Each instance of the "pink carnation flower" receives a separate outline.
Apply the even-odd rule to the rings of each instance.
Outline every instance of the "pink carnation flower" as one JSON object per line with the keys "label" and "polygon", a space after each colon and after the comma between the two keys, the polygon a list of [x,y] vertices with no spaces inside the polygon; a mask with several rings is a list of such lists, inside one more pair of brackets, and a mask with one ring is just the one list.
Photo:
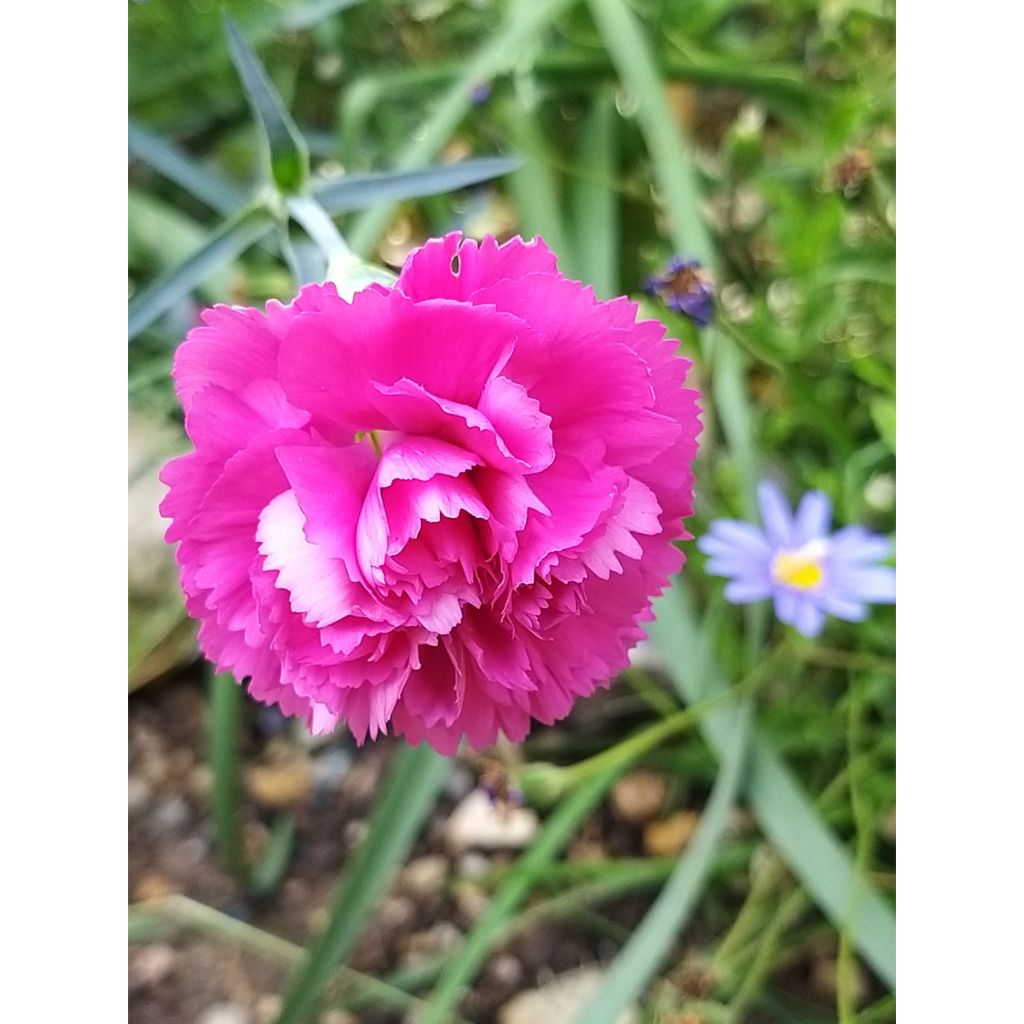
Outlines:
{"label": "pink carnation flower", "polygon": [[289,306],[270,301],[265,310],[219,306],[209,309],[175,354],[174,377],[195,451],[165,466],[167,539],[177,543],[183,589],[206,656],[248,684],[254,698],[306,717],[312,731],[328,731],[343,719],[359,743],[388,729],[451,754],[464,736],[477,750],[503,734],[519,742],[534,720],[552,724],[623,668],[656,596],[685,559],[673,542],[686,537],[681,520],[692,513],[692,461],[699,427],[695,391],[682,387],[689,365],[656,321],[636,321],[637,306],[623,297],[606,303],[557,272],[555,257],[540,240],[474,243],[454,234],[429,242],[409,257],[394,289],[374,284],[344,302],[331,284],[306,286]]}

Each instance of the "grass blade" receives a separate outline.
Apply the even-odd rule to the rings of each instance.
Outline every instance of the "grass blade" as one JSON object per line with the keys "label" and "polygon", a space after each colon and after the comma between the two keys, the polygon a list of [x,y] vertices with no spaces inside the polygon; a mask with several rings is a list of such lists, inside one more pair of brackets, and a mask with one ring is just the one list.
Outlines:
{"label": "grass blade", "polygon": [[[174,894],[160,899],[130,905],[128,919],[129,943],[148,942],[182,929],[221,940],[235,947],[291,965],[300,963],[305,951],[289,941],[180,894]],[[422,1005],[419,999],[388,983],[343,966],[336,969],[330,982],[347,995],[346,1001],[374,1007],[387,1007],[400,1011],[411,1011]]]}
{"label": "grass blade", "polygon": [[[765,737],[755,733],[751,745],[749,769],[745,785],[751,807],[764,834],[811,897],[837,928],[846,928],[860,954],[886,984],[895,986],[895,920],[893,911],[872,886],[856,873],[851,857],[814,808],[803,789]],[[726,685],[701,637],[684,585],[680,583],[655,603],[656,618],[646,629],[673,667],[672,681],[684,700],[693,701],[715,695]],[[737,711],[724,707],[708,714],[701,723],[702,732],[713,749],[722,758],[737,725]]]}
{"label": "grass blade", "polygon": [[134,296],[128,306],[128,336],[130,341],[149,326],[208,276],[232,261],[253,244],[269,232],[274,222],[268,211],[261,207],[253,207],[223,224],[206,242],[178,267],[159,278]]}
{"label": "grass blade", "polygon": [[310,947],[308,956],[287,987],[277,1024],[298,1024],[311,1018],[317,1010],[322,992],[338,965],[353,949],[373,907],[390,880],[394,871],[407,855],[423,823],[432,809],[449,770],[449,762],[425,744],[417,748],[402,746],[399,750],[387,787],[375,806],[367,835],[339,881],[333,897],[329,923]]}
{"label": "grass blade", "polygon": [[549,149],[540,126],[537,109],[526,109],[521,102],[514,100],[504,105],[505,118],[512,143],[525,159],[524,165],[509,178],[508,187],[518,209],[520,230],[524,236],[541,235],[550,249],[557,254],[560,271],[570,277],[579,277],[579,269],[565,224],[556,175],[549,162]]}
{"label": "grass blade", "polygon": [[225,14],[224,21],[230,54],[254,113],[261,127],[267,146],[271,178],[284,193],[298,192],[309,179],[309,156],[308,147],[287,110],[262,64],[248,45],[234,21]]}
{"label": "grass blade", "polygon": [[600,988],[576,1020],[574,1024],[613,1024],[622,1010],[638,996],[658,971],[696,906],[708,877],[738,792],[748,743],[752,705],[748,699],[736,712],[737,727],[725,752],[711,796],[692,841],[680,858],[671,876],[646,915],[613,963]]}
{"label": "grass blade", "polygon": [[451,164],[435,166],[415,171],[386,171],[347,176],[337,181],[314,187],[314,197],[332,215],[366,208],[378,203],[386,203],[449,192],[491,180],[516,170],[522,162],[515,156],[491,156],[466,160]]}
{"label": "grass blade", "polygon": [[248,867],[245,861],[241,814],[240,724],[245,698],[242,688],[230,674],[211,674],[209,686],[208,750],[212,776],[212,813],[216,846],[226,866],[238,884],[244,888],[248,881]]}
{"label": "grass blade", "polygon": [[564,799],[502,882],[464,943],[442,973],[424,1016],[418,1020],[418,1024],[446,1024],[451,1019],[467,985],[471,983],[491,950],[504,934],[507,921],[527,897],[534,883],[536,873],[556,857],[568,842],[581,822],[597,805],[606,791],[626,767],[618,763],[589,778]]}
{"label": "grass blade", "polygon": [[[559,15],[574,5],[579,0],[530,0],[530,3],[514,2],[508,5],[509,14],[504,24],[495,30],[486,43],[466,62],[461,73],[444,94],[422,131],[403,151],[397,163],[397,170],[413,169],[434,158],[448,140],[471,105],[474,86],[505,73],[522,60],[523,54],[538,35]],[[353,251],[364,257],[372,250],[393,214],[393,203],[383,203],[363,213],[353,226],[348,238]]]}
{"label": "grass blade", "polygon": [[252,894],[258,898],[264,898],[275,892],[281,883],[290,864],[295,846],[296,824],[294,815],[290,813],[283,813],[278,815],[272,827],[266,849],[261,858],[253,866],[250,878],[250,887]]}
{"label": "grass blade", "polygon": [[[638,21],[624,0],[587,0],[617,72],[637,106],[636,116],[652,159],[655,178],[669,217],[671,239],[678,255],[694,257],[717,274],[717,256],[713,241],[700,213],[700,190],[696,171],[674,115],[668,103],[654,53]],[[743,358],[734,340],[712,327],[701,332],[702,351],[709,366],[715,413],[720,418],[732,458],[736,463],[744,512],[750,519],[756,516],[757,457],[751,411],[745,394]]]}
{"label": "grass blade", "polygon": [[287,31],[297,31],[308,30],[334,14],[364,2],[366,0],[305,0],[282,11],[280,15],[280,27]]}
{"label": "grass blade", "polygon": [[581,173],[571,196],[575,230],[575,251],[580,279],[593,286],[598,298],[610,299],[620,294],[618,260],[620,233],[618,199],[615,187],[616,169],[616,128],[618,116],[611,95],[602,91],[597,95],[583,128],[583,134],[577,160]]}
{"label": "grass blade", "polygon": [[134,122],[128,121],[128,148],[130,156],[142,161],[163,176],[218,213],[229,216],[241,207],[245,199],[242,191],[208,170],[183,152],[176,146]]}
{"label": "grass blade", "polygon": [[672,239],[678,251],[699,259],[705,266],[714,267],[716,255],[710,234],[699,212],[700,193],[696,172],[682,140],[677,120],[669,106],[655,56],[636,18],[624,0],[587,0],[613,64],[636,105],[636,116],[654,164],[654,173],[670,217]]}

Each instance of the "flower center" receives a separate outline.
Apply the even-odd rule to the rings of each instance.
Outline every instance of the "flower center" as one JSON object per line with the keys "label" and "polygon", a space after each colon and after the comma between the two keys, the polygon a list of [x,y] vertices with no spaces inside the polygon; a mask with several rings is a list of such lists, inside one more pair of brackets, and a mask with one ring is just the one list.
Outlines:
{"label": "flower center", "polygon": [[799,549],[788,551],[782,551],[776,555],[771,564],[771,575],[775,582],[805,591],[812,591],[820,587],[824,580],[824,571],[822,563],[827,547],[821,539],[809,541]]}

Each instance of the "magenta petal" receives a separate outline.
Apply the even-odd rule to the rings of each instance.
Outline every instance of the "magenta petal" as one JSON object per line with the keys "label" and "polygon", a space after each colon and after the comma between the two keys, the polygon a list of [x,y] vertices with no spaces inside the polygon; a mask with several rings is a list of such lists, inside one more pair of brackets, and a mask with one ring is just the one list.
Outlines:
{"label": "magenta petal", "polygon": [[[638,306],[625,298],[600,303],[591,290],[558,274],[555,257],[541,241],[475,242],[454,234],[428,243],[408,259],[395,288],[371,285],[346,302],[331,284],[305,286],[289,305],[270,301],[264,311],[216,306],[188,336],[175,358],[175,377],[194,451],[166,465],[168,540],[176,541],[187,610],[200,621],[199,646],[218,667],[246,681],[252,697],[304,718],[311,732],[326,732],[343,721],[358,743],[392,731],[452,755],[463,741],[479,750],[503,737],[518,743],[535,722],[556,722],[623,669],[656,597],[685,561],[675,542],[687,536],[681,519],[693,511],[692,461],[700,428],[695,392],[684,387],[689,365],[656,321],[637,322]],[[866,556],[878,548],[868,536],[837,535],[830,556],[828,601],[836,613],[854,613],[854,590],[879,594],[885,581]],[[743,570],[731,586],[734,598],[763,592],[773,548],[755,533],[728,527],[708,538],[716,566]],[[776,594],[787,616],[805,631],[816,625],[818,605]],[[752,552],[760,556],[758,575],[746,572]]]}
{"label": "magenta petal", "polygon": [[319,546],[328,556],[343,560],[353,579],[359,579],[355,527],[366,491],[375,470],[374,454],[367,444],[336,448],[315,446],[294,448],[281,446],[277,451],[277,457],[306,519],[305,533],[310,542]]}
{"label": "magenta petal", "polygon": [[[330,308],[297,316],[280,347],[280,377],[289,400],[326,424],[354,432],[385,426],[372,401],[371,387],[375,384],[390,385],[404,378],[413,380],[431,393],[466,405],[475,405],[487,380],[504,366],[521,335],[529,333],[529,327],[513,316],[449,301],[412,302],[400,293],[369,290],[358,293],[350,304],[338,301]],[[451,338],[472,339],[472,344],[451,344]]]}
{"label": "magenta petal", "polygon": [[411,255],[399,277],[397,287],[412,299],[422,301],[437,298],[468,300],[480,289],[494,283],[518,279],[532,273],[555,275],[556,258],[540,237],[527,244],[518,236],[498,246],[491,236],[478,243],[455,232],[441,239],[431,240]]}

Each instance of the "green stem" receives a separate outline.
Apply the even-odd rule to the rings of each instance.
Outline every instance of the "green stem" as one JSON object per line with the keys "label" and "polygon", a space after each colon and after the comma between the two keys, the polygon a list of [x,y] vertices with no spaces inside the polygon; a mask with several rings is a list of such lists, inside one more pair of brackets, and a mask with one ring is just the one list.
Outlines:
{"label": "green stem", "polygon": [[809,905],[809,900],[802,890],[796,888],[784,899],[771,919],[760,940],[752,961],[746,971],[741,986],[729,1005],[730,1021],[734,1024],[742,1019],[742,1012],[760,989],[773,964],[780,941],[786,931],[799,917]]}
{"label": "green stem", "polygon": [[[861,883],[866,876],[871,856],[873,833],[870,811],[861,788],[865,773],[866,758],[861,749],[863,745],[863,722],[865,709],[860,687],[852,677],[848,696],[849,708],[847,734],[849,774],[849,791],[855,831],[854,868],[856,880]],[[839,1024],[856,1024],[856,979],[854,954],[850,931],[850,921],[858,909],[857,903],[862,893],[862,883],[852,888],[850,907],[839,933],[836,990]]]}
{"label": "green stem", "polygon": [[[129,911],[129,930],[137,921],[143,923],[147,931],[159,927],[163,932],[170,928],[183,928],[226,941],[233,945],[277,960],[290,967],[300,963],[305,953],[301,947],[278,936],[232,917],[206,905],[181,895],[175,894],[161,899],[133,905]],[[341,965],[334,972],[330,984],[338,986],[337,999],[346,992],[350,1001],[359,1001],[362,1005],[385,1006],[403,1010],[413,1010],[423,1005],[421,1000],[394,986]]]}
{"label": "green stem", "polygon": [[679,735],[697,724],[707,713],[723,704],[754,693],[773,676],[780,665],[791,657],[790,644],[784,643],[777,647],[741,681],[732,687],[695,703],[689,707],[674,713],[604,751],[563,770],[573,786],[596,773],[610,767],[627,765],[653,750],[666,740]]}
{"label": "green stem", "polygon": [[431,811],[449,770],[450,762],[425,744],[415,748],[404,746],[399,749],[385,790],[376,803],[366,837],[346,867],[333,894],[328,922],[323,930],[309,946],[308,954],[292,977],[286,990],[277,1024],[302,1024],[315,1014],[324,988],[338,965],[355,947],[364,923],[400,864],[407,856],[426,818]]}
{"label": "green stem", "polygon": [[525,899],[533,885],[536,872],[558,855],[580,823],[595,807],[620,773],[621,766],[612,765],[590,777],[558,806],[534,841],[517,862],[509,876],[492,898],[483,914],[441,976],[421,1024],[447,1024],[466,988],[470,984],[492,948],[499,941],[508,919]]}
{"label": "green stem", "polygon": [[240,724],[244,698],[242,687],[229,674],[211,675],[209,683],[208,755],[212,773],[212,813],[216,846],[225,865],[241,888],[247,887],[249,873],[244,852],[241,806]]}

